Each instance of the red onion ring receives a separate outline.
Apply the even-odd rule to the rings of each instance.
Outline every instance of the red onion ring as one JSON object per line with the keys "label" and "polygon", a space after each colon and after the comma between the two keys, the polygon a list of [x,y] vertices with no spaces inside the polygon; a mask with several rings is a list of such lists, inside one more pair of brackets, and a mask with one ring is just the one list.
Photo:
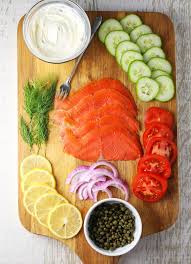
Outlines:
{"label": "red onion ring", "polygon": [[102,190],[104,190],[111,186],[115,187],[121,190],[125,195],[125,200],[128,200],[129,196],[129,191],[127,185],[119,179],[114,179],[116,180],[109,180],[103,183],[100,183],[99,186],[95,186],[93,190],[95,192]]}
{"label": "red onion ring", "polygon": [[93,193],[93,201],[96,202],[97,202],[97,198],[99,191],[107,193],[108,197],[111,198],[112,198],[112,194],[110,190],[107,188],[106,189],[102,190],[104,189],[101,189]]}
{"label": "red onion ring", "polygon": [[101,160],[102,161],[98,161],[91,165],[89,168],[90,171],[95,169],[96,168],[100,166],[105,166],[109,167],[112,171],[113,172],[113,176],[117,178],[118,176],[119,178],[119,175],[117,169],[109,162]]}
{"label": "red onion ring", "polygon": [[80,174],[84,172],[87,172],[89,170],[90,166],[87,166],[83,165],[81,166],[80,166],[75,169],[67,176],[66,180],[66,184],[70,184],[73,177],[80,173]]}

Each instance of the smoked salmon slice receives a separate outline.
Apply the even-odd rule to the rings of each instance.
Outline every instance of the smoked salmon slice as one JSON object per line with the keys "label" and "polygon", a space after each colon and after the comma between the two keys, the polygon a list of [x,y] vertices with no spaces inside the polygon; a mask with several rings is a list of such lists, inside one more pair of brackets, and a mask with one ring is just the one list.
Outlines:
{"label": "smoked salmon slice", "polygon": [[60,134],[63,145],[63,150],[67,153],[79,159],[87,161],[95,161],[100,158],[110,160],[134,160],[138,158],[142,155],[142,150],[138,133],[139,127],[139,123],[136,118],[137,114],[137,108],[133,98],[130,92],[120,81],[107,78],[91,82],[72,95],[70,95],[66,100],[55,99],[55,104],[54,119],[55,123],[59,125],[60,129]]}
{"label": "smoked salmon slice", "polygon": [[89,112],[92,112],[92,110],[96,110],[106,105],[118,104],[120,106],[124,109],[125,109],[129,112],[134,116],[136,116],[137,112],[136,108],[133,105],[131,101],[128,97],[126,97],[117,91],[115,91],[108,89],[103,89],[95,92],[94,95],[87,95],[80,100],[74,106],[69,108],[68,110],[64,109],[58,109],[58,111],[62,111],[63,116],[69,116],[74,119],[76,119],[80,114],[80,116]]}
{"label": "smoked salmon slice", "polygon": [[99,109],[96,109],[91,112],[86,113],[80,115],[74,119],[70,116],[69,115],[67,116],[64,114],[59,110],[55,111],[54,119],[57,124],[63,124],[63,120],[64,118],[65,122],[77,128],[82,124],[86,124],[90,120],[100,119],[101,118],[108,115],[112,118],[122,118],[124,119],[124,123],[128,124],[129,128],[129,130],[135,133],[138,133],[139,127],[139,123],[129,111],[119,105],[114,103],[115,104],[106,105]]}
{"label": "smoked salmon slice", "polygon": [[82,126],[67,126],[63,125],[61,128],[61,136],[64,136],[65,130],[69,128],[70,128],[76,137],[82,137],[87,134],[90,130],[98,129],[100,130],[103,126],[107,125],[111,125],[121,127],[128,130],[129,133],[131,133],[131,135],[139,140],[139,138],[138,136],[133,129],[132,130],[128,123],[127,121],[126,123],[126,119],[121,116],[120,116],[117,118],[114,117],[116,116],[108,115],[104,115],[104,116],[96,118],[90,119]]}
{"label": "smoked salmon slice", "polygon": [[[112,90],[117,91],[122,95],[125,96],[130,99],[131,102],[134,108],[137,109],[134,99],[131,93],[130,92],[120,81],[112,79],[105,79],[107,78],[96,81],[94,81],[87,85],[83,87],[76,93],[75,93],[63,101],[62,99],[57,98],[57,100],[55,102],[55,109],[60,109],[67,110],[71,108],[77,104],[81,99],[87,97],[85,96],[93,95],[98,91],[102,90],[103,89],[108,89]],[[107,95],[109,93],[108,91]]]}
{"label": "smoked salmon slice", "polygon": [[[83,158],[85,154],[86,156],[85,161],[93,161],[91,158],[93,154],[88,151],[84,151],[91,148],[95,155],[96,152],[99,157],[104,158],[110,160],[131,160],[141,156],[142,152],[138,137],[133,135],[126,129],[122,127],[113,125],[106,125],[96,129],[88,131],[86,134],[81,137],[77,137],[70,129],[66,129],[64,134],[62,136],[64,147],[64,151],[69,150],[71,154],[75,152],[79,155],[83,154]],[[111,149],[111,151],[108,150]]]}

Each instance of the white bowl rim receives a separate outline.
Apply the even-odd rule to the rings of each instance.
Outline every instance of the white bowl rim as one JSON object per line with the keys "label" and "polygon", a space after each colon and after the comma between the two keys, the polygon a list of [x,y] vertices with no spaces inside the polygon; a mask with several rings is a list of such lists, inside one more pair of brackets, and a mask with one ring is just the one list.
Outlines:
{"label": "white bowl rim", "polygon": [[[134,206],[128,202],[124,200],[117,198],[109,198],[101,200],[93,205],[88,211],[85,217],[84,222],[84,231],[85,237],[88,243],[94,250],[103,255],[110,256],[119,256],[127,253],[133,249],[138,243],[141,237],[142,231],[142,223],[141,218],[138,212]],[[113,251],[109,251],[102,249],[95,245],[95,244],[90,238],[88,232],[88,227],[87,229],[89,218],[93,210],[98,206],[105,202],[119,202],[125,204],[127,208],[129,208],[135,217],[135,222],[136,220],[137,225],[135,229],[135,233],[136,231],[138,232],[136,236],[133,241],[129,244],[123,247],[117,249]]]}
{"label": "white bowl rim", "polygon": [[[80,5],[75,2],[71,0],[42,0],[33,5],[25,15],[24,17],[22,29],[23,33],[23,37],[26,44],[26,45],[31,53],[36,57],[41,60],[48,63],[59,64],[61,64],[72,60],[76,58],[82,53],[84,52],[88,45],[90,40],[91,34],[91,26],[90,21],[85,11]],[[85,20],[85,24],[87,23],[88,30],[88,34],[86,43],[82,49],[77,52],[72,56],[68,58],[64,59],[54,60],[56,59],[47,59],[42,55],[41,57],[41,54],[36,52],[31,46],[27,39],[26,34],[26,27],[27,21],[33,9],[44,4],[53,3],[55,2],[56,3],[62,3],[60,2],[66,3],[70,3],[74,6],[75,6],[83,13]]]}

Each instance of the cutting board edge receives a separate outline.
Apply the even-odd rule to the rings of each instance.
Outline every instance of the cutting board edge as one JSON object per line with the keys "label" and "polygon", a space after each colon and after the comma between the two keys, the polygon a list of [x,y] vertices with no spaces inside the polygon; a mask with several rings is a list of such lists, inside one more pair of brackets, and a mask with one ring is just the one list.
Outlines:
{"label": "cutting board edge", "polygon": [[[158,231],[149,233],[143,237],[148,236],[152,234],[154,234],[173,228],[177,220],[179,215],[180,204],[179,185],[179,181],[178,184],[178,200],[176,208],[176,215],[174,215],[172,220],[170,224],[169,222],[169,225],[163,226],[163,229]],[[39,232],[34,232],[30,230],[30,227],[27,227],[21,216],[21,210],[24,209],[19,207],[19,212],[18,217],[19,215],[19,220],[21,224],[27,231],[32,233],[33,234],[40,235],[55,239],[63,243],[64,243],[64,245],[70,248],[75,252],[72,248],[63,241],[54,237],[48,236]],[[176,38],[175,34],[173,21],[171,20],[169,16],[160,12],[133,12],[136,13],[152,13],[159,14],[163,16],[168,18],[168,19],[172,25],[173,32],[174,38]],[[18,29],[21,23],[23,22],[24,16],[19,20],[18,24],[17,33],[18,35]],[[18,184],[19,182],[19,168],[18,166]],[[177,168],[178,179],[179,177],[179,172]],[[92,13],[96,13],[98,11],[91,11]],[[175,48],[175,59],[176,57],[176,46]],[[103,11],[109,13],[113,11]],[[28,215],[28,213],[24,208],[26,214]],[[125,13],[128,12],[129,14],[129,11],[124,11]],[[18,58],[18,51],[17,53],[17,60]],[[19,90],[19,86],[18,84],[18,88]],[[19,203],[19,199],[18,197],[18,201]],[[21,191],[19,190],[18,190],[19,192]],[[122,10],[121,12],[123,12]],[[18,42],[16,43],[18,44]],[[16,46],[18,47],[18,45]],[[176,78],[176,75],[175,76]],[[176,82],[176,79],[175,80]],[[18,83],[19,85],[19,82]],[[18,132],[19,134],[19,131]]]}

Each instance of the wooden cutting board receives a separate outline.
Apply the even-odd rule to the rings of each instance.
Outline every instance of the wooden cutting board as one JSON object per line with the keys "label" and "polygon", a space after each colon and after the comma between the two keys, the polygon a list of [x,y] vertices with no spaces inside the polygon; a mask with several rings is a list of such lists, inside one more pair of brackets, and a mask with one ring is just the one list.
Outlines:
{"label": "wooden cutting board", "polygon": [[[143,103],[136,98],[135,89],[134,85],[129,82],[127,76],[118,65],[115,60],[106,50],[103,44],[99,42],[97,37],[94,37],[93,41],[86,52],[73,80],[72,85],[72,92],[78,89],[82,86],[93,80],[108,77],[118,79],[126,85],[132,93],[136,101],[139,112],[139,118],[142,131],[144,128],[143,123],[145,112],[150,106],[158,106],[168,109],[173,112],[176,119],[176,98],[167,103],[152,102],[148,103]],[[129,201],[136,207],[140,214],[143,222],[143,236],[155,233],[166,229],[175,223],[178,213],[179,202],[178,187],[178,175],[177,164],[174,164],[172,176],[169,181],[169,186],[168,191],[164,199],[157,203],[151,204],[140,201],[131,194]],[[75,62],[73,61],[63,64],[49,64],[39,60],[30,53],[25,44],[22,33],[22,29],[23,17],[18,26],[18,117],[24,113],[23,108],[23,86],[27,80],[45,76],[49,73],[56,73],[59,77],[59,84],[65,80],[69,74]],[[62,144],[59,139],[59,132],[57,127],[51,124],[50,138],[48,142],[47,147],[41,150],[42,155],[46,154],[47,158],[51,161],[57,183],[57,190],[69,200],[70,202],[78,207],[84,217],[93,202],[87,201],[79,201],[77,197],[69,192],[68,188],[65,184],[65,179],[69,172],[77,166],[86,163],[72,157],[62,152]],[[163,42],[163,48],[167,56],[173,67],[173,74],[174,82],[176,81],[175,56],[175,37],[173,25],[171,21],[166,15],[159,13],[136,13],[141,17],[145,24],[149,25],[155,33],[161,35]],[[118,258],[106,257],[95,252],[87,243],[82,230],[74,239],[62,241],[78,254],[84,264],[113,264],[118,262]],[[19,214],[21,222],[28,231],[58,239],[43,227],[32,217],[28,214],[24,208],[22,200],[23,196],[20,186],[20,178],[18,175],[19,195]],[[127,181],[131,187],[132,178],[136,175],[136,161],[120,161],[114,163],[119,170],[121,177]],[[91,22],[98,15],[102,15],[104,19],[113,17],[119,19],[125,16],[129,12],[103,12],[87,12]],[[18,138],[19,142],[19,166],[24,157],[30,154],[29,148],[23,141],[19,134]],[[116,190],[112,190],[115,197],[123,198],[122,194]]]}

